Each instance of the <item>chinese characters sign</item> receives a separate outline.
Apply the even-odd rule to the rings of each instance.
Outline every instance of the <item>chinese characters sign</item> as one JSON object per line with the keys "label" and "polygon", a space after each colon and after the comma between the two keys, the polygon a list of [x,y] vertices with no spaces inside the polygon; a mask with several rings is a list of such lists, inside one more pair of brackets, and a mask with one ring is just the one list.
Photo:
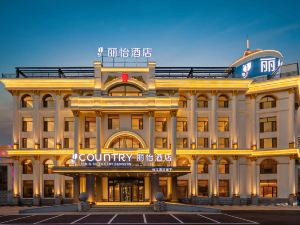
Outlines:
{"label": "chinese characters sign", "polygon": [[98,57],[102,57],[103,56],[111,58],[118,58],[116,57],[125,58],[148,58],[152,57],[152,48],[110,48],[98,47],[97,54]]}
{"label": "chinese characters sign", "polygon": [[133,160],[133,154],[73,154],[72,157],[73,163],[75,164],[79,163],[79,165],[86,166],[131,166],[133,162],[139,163],[141,164],[145,162],[167,162],[167,163],[172,161],[172,156],[168,154],[137,154],[135,158]]}

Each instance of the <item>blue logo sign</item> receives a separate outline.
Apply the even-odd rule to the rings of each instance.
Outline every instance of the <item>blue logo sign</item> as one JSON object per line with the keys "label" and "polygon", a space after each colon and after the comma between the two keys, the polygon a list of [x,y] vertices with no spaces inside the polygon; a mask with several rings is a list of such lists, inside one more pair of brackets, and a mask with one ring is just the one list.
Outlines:
{"label": "blue logo sign", "polygon": [[278,67],[282,65],[282,62],[280,58],[269,56],[271,57],[266,57],[256,58],[247,62],[244,63],[235,68],[235,77],[240,78],[248,78],[266,75],[270,75],[275,71],[276,71]]}

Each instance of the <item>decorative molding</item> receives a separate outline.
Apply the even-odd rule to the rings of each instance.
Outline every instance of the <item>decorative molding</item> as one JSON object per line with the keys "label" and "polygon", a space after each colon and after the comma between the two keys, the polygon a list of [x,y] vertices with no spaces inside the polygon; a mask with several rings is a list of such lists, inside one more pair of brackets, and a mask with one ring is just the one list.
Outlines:
{"label": "decorative molding", "polygon": [[117,76],[111,76],[109,75],[104,83],[105,84],[117,78]]}
{"label": "decorative molding", "polygon": [[149,117],[154,117],[155,113],[154,111],[149,111],[148,113]]}
{"label": "decorative molding", "polygon": [[251,162],[252,161],[256,161],[257,159],[257,157],[250,157]]}
{"label": "decorative molding", "polygon": [[217,160],[218,157],[216,155],[212,155],[214,156],[211,156],[212,161],[213,160]]}
{"label": "decorative molding", "polygon": [[295,154],[289,156],[290,160],[294,159],[298,159],[298,156]]}
{"label": "decorative molding", "polygon": [[102,115],[103,115],[101,111],[97,110],[96,109],[95,113],[97,117],[102,117]]}
{"label": "decorative molding", "polygon": [[295,93],[295,88],[292,88],[288,90],[289,95],[290,94]]}
{"label": "decorative molding", "polygon": [[238,156],[237,155],[233,155],[232,158],[234,160],[238,160]]}
{"label": "decorative molding", "polygon": [[132,76],[132,78],[137,80],[145,84],[146,84],[146,83],[142,76]]}
{"label": "decorative molding", "polygon": [[72,111],[74,116],[77,117],[79,116],[80,112],[79,110],[74,110]]}
{"label": "decorative molding", "polygon": [[176,117],[177,115],[178,110],[171,110],[170,113],[171,117]]}

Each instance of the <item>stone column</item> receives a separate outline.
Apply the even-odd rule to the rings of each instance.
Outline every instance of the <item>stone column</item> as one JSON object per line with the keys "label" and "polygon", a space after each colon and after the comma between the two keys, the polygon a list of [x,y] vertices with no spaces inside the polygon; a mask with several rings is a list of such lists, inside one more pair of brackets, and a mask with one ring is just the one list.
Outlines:
{"label": "stone column", "polygon": [[149,111],[149,154],[155,155],[154,154],[154,128],[155,130],[154,125],[154,111]]}
{"label": "stone column", "polygon": [[74,154],[78,154],[79,152],[79,111],[75,110],[77,111],[73,111],[74,119]]}
{"label": "stone column", "polygon": [[149,175],[146,175],[144,178],[144,182],[145,196],[144,195],[145,201],[150,201],[151,194],[150,179]]}
{"label": "stone column", "polygon": [[103,201],[107,202],[108,200],[108,177],[102,177],[102,197]]}
{"label": "stone column", "polygon": [[296,90],[293,89],[289,90],[289,99],[288,116],[288,124],[289,132],[288,130],[289,144],[289,148],[294,148],[296,147],[295,136],[295,91]]}
{"label": "stone column", "polygon": [[19,100],[18,91],[12,91],[11,93],[13,97],[13,112],[12,110],[13,116],[12,124],[13,132],[13,139],[14,149],[19,149],[20,145],[19,147],[20,142],[19,138],[20,134],[20,129],[19,131],[21,120],[20,122],[19,115],[19,110],[21,102],[20,104]]}
{"label": "stone column", "polygon": [[191,137],[190,141],[192,150],[196,145],[197,129],[197,106],[196,93],[197,92],[193,91],[191,93],[191,103],[190,116],[191,118],[189,126],[190,126],[190,132],[189,132],[191,136],[189,137]]}
{"label": "stone column", "polygon": [[255,150],[259,147],[257,147],[257,143],[256,136],[257,138],[256,127],[256,97],[255,95],[251,95],[250,97],[251,105],[251,140],[252,138],[251,147],[254,151]]}
{"label": "stone column", "polygon": [[219,184],[218,175],[218,169],[217,160],[217,156],[213,156],[212,159],[212,190],[211,203],[214,204],[218,204],[218,182]]}
{"label": "stone column", "polygon": [[232,179],[233,187],[233,204],[236,205],[240,205],[240,194],[239,177],[239,165],[238,156],[233,156],[233,170],[232,175],[233,175]]}
{"label": "stone column", "polygon": [[34,157],[33,166],[33,195],[34,193],[33,200],[33,205],[37,206],[40,205],[41,196],[40,189],[40,160],[38,156],[36,156]]}
{"label": "stone column", "polygon": [[253,204],[257,205],[258,203],[258,198],[257,181],[257,176],[259,176],[259,174],[257,174],[256,163],[256,159],[257,158],[253,157],[251,159],[250,157],[251,163],[251,192],[252,204]]}
{"label": "stone column", "polygon": [[40,134],[41,128],[39,127],[44,125],[40,124],[40,117],[39,113],[41,102],[40,104],[40,100],[39,91],[34,91],[33,100],[33,113],[32,117],[33,121],[33,141],[35,150],[40,148]]}
{"label": "stone column", "polygon": [[20,172],[19,174],[20,169],[20,165],[18,157],[15,157],[13,161],[13,175],[12,173],[13,179],[13,204],[16,205],[19,203],[20,193],[21,195],[19,187],[20,186],[19,181]]}
{"label": "stone column", "polygon": [[103,201],[102,200],[102,178],[100,176],[96,176],[96,180],[95,195],[95,202]]}
{"label": "stone column", "polygon": [[211,98],[211,119],[210,117],[209,121],[211,125],[210,126],[211,144],[212,148],[216,148],[217,146],[217,93],[216,91],[212,91]]}
{"label": "stone column", "polygon": [[61,94],[58,90],[58,92],[56,92],[55,110],[55,143],[56,149],[60,149],[62,147],[61,133],[61,131],[63,128],[61,124],[64,124],[59,120],[61,120],[60,116],[61,100]]}
{"label": "stone column", "polygon": [[86,189],[88,196],[87,202],[88,201],[90,203],[94,203],[95,201],[95,176],[91,174],[88,174],[86,177]]}
{"label": "stone column", "polygon": [[80,179],[79,175],[75,175],[73,178],[73,193],[74,191],[73,196],[74,202],[77,203],[79,202],[80,186]]}
{"label": "stone column", "polygon": [[233,148],[237,148],[238,146],[237,129],[237,93],[235,90],[232,94],[232,119],[231,132],[231,136]]}
{"label": "stone column", "polygon": [[157,174],[152,174],[150,179],[151,185],[151,202],[155,202],[156,200],[155,195],[156,197],[156,194],[159,190],[159,175]]}
{"label": "stone column", "polygon": [[167,194],[166,198],[169,200],[173,199],[172,198],[172,193],[174,190],[172,188],[172,177],[170,176],[171,177],[167,177]]}
{"label": "stone column", "polygon": [[176,202],[178,201],[177,196],[177,178],[178,177],[174,176],[172,178],[172,195],[171,200],[172,202]]}
{"label": "stone column", "polygon": [[196,191],[197,193],[196,189],[198,187],[196,187],[198,182],[197,181],[197,158],[196,156],[192,156],[191,165],[191,175],[190,173],[191,179],[191,194],[192,196],[196,196]]}
{"label": "stone column", "polygon": [[176,166],[176,147],[177,131],[177,112],[178,111],[174,110],[170,112],[171,114],[171,146],[172,162],[172,166]]}
{"label": "stone column", "polygon": [[[54,174],[54,188],[55,192],[54,190],[55,198],[55,204],[57,205],[62,203],[62,195],[61,188],[62,190],[61,186],[63,185],[61,182],[60,175],[58,174]],[[55,158],[54,163],[55,166],[59,166],[59,156],[56,156],[56,160]]]}
{"label": "stone column", "polygon": [[295,196],[296,194],[296,173],[295,160],[297,157],[296,155],[292,155],[291,157],[290,155],[289,168],[289,191],[290,195],[291,195]]}
{"label": "stone column", "polygon": [[99,154],[101,153],[101,119],[102,115],[101,111],[96,111],[96,153]]}

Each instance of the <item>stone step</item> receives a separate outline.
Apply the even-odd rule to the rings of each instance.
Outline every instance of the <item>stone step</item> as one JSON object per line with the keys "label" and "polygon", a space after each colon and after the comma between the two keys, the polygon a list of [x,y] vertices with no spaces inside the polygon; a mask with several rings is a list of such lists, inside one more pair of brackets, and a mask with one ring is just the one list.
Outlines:
{"label": "stone step", "polygon": [[125,205],[121,206],[111,205],[105,205],[101,206],[97,205],[98,206],[92,206],[89,211],[90,212],[151,212],[153,211],[153,207],[152,205],[144,206],[135,206]]}

